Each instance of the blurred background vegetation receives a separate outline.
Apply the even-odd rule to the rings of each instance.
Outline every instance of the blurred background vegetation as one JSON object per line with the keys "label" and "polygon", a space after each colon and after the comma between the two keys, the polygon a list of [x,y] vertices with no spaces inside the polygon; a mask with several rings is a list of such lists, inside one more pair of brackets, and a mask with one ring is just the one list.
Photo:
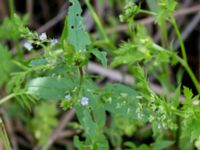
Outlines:
{"label": "blurred background vegetation", "polygon": [[[80,126],[76,122],[73,111],[65,112],[55,104],[41,103],[35,106],[31,104],[31,111],[21,108],[17,102],[13,101],[0,108],[0,113],[5,123],[5,127],[14,150],[31,149],[37,149],[42,145],[43,150],[49,149],[56,150],[68,148],[69,149],[73,149],[73,136],[76,135],[81,134],[82,130]],[[48,36],[59,39],[63,29],[66,13],[69,6],[69,2],[64,0],[14,0],[13,10],[22,17],[30,29],[39,33],[46,32]],[[189,63],[199,80],[200,80],[200,0],[180,0],[175,16],[179,26],[186,46],[188,59]],[[104,27],[112,42],[118,46],[119,43],[128,39],[128,25],[119,22],[119,16],[125,4],[125,0],[92,0],[92,4],[98,15]],[[146,26],[151,37],[159,44],[161,43],[160,30],[154,23],[154,18],[147,15],[138,15],[135,19]],[[136,129],[134,128],[126,128],[125,133],[122,140],[129,139],[137,141],[137,143],[151,143],[152,139],[147,136],[152,133],[147,133],[142,129],[133,136]],[[94,38],[98,38],[97,29],[90,13],[83,1],[81,0],[82,7],[84,11],[82,15],[84,16],[87,29]],[[0,23],[2,23],[4,19],[10,15],[9,2],[8,0],[0,0]],[[0,99],[6,95],[6,84],[9,80],[9,75],[3,73],[2,71],[0,78]],[[173,41],[172,43],[176,50],[181,50],[174,31],[170,25],[168,26],[169,41]],[[15,42],[9,40],[1,40],[2,35],[0,31],[0,41],[8,46],[11,54],[15,55],[16,50],[15,46]],[[113,81],[117,80],[112,74],[110,75],[103,73],[105,78],[96,80],[98,84],[102,85],[109,81]],[[152,5],[151,0],[136,0],[134,1],[144,9],[151,9]],[[101,74],[99,66],[93,62],[94,63],[88,71],[94,74]],[[187,74],[183,74],[183,81],[185,85],[195,90]],[[8,64],[0,64],[0,69],[10,70]],[[177,68],[172,68],[171,78],[173,81],[173,77],[177,72]],[[118,71],[123,73],[126,72],[126,68],[120,67],[119,66]],[[156,85],[157,82],[152,77],[151,82]],[[13,57],[9,53],[7,57]],[[156,86],[157,90],[159,91],[160,87]],[[96,72],[94,68],[98,68]],[[144,132],[148,135],[143,135]],[[25,55],[24,58],[29,57]],[[0,53],[0,59],[2,59]]]}

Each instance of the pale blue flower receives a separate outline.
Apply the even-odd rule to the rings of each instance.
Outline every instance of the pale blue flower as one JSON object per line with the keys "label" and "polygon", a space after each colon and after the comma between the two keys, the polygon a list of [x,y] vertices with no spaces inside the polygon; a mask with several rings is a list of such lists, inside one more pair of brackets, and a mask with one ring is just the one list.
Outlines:
{"label": "pale blue flower", "polygon": [[83,97],[81,100],[81,105],[84,106],[85,106],[89,104],[89,100],[88,97]]}
{"label": "pale blue flower", "polygon": [[65,98],[67,100],[71,100],[72,96],[71,98],[71,95],[66,95]]}
{"label": "pale blue flower", "polygon": [[198,100],[196,100],[191,103],[194,105],[199,105],[200,101]]}
{"label": "pale blue flower", "polygon": [[39,40],[43,40],[42,41],[47,39],[47,37],[46,33],[42,33],[39,38],[41,39]]}
{"label": "pale blue flower", "polygon": [[27,42],[26,43],[25,41],[24,46],[28,51],[31,51],[33,48],[32,44]]}
{"label": "pale blue flower", "polygon": [[58,40],[56,39],[51,39],[50,42],[51,46],[53,46],[58,43]]}

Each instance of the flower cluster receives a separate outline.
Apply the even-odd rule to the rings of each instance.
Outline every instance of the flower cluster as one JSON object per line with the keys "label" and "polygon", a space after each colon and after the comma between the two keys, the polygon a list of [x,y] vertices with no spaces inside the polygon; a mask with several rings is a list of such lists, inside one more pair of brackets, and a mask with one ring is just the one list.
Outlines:
{"label": "flower cluster", "polygon": [[[45,42],[48,41],[47,38],[47,34],[45,33],[41,33],[39,36],[39,38],[37,42],[36,43],[38,46],[41,42]],[[34,48],[33,47],[32,43],[28,42],[25,42],[24,45],[25,49],[28,49],[26,50],[30,51]],[[49,41],[51,46],[53,46],[58,43],[58,40],[56,39],[52,39]]]}

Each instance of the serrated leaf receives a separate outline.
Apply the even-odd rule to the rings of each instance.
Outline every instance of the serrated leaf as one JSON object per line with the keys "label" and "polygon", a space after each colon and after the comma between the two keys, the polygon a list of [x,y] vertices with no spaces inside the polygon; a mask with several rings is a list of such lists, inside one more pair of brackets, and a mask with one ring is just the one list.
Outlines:
{"label": "serrated leaf", "polygon": [[190,100],[191,99],[193,95],[192,90],[187,87],[184,86],[183,89],[184,97],[185,95],[186,99]]}
{"label": "serrated leaf", "polygon": [[106,52],[102,52],[97,49],[93,49],[95,50],[92,50],[92,54],[96,56],[101,62],[104,67],[107,68],[107,61],[106,57],[107,53]]}
{"label": "serrated leaf", "polygon": [[27,93],[32,95],[37,96],[46,100],[54,100],[63,99],[66,93],[74,88],[76,84],[75,83],[72,79],[66,77],[66,78],[48,77],[41,77],[31,80],[27,85]]}
{"label": "serrated leaf", "polygon": [[68,39],[69,43],[73,45],[76,51],[81,52],[85,52],[86,50],[86,46],[90,44],[91,42],[88,33],[86,32],[84,24],[83,19],[81,16],[82,10],[80,4],[78,0],[71,0],[69,1],[73,4],[69,7],[68,14]]}
{"label": "serrated leaf", "polygon": [[28,32],[29,31],[28,28],[25,27],[25,25],[27,21],[27,16],[24,16],[24,18],[21,18],[15,14],[13,18],[5,18],[4,21],[0,27],[0,39],[15,39],[13,40],[19,39],[22,35],[23,34]]}

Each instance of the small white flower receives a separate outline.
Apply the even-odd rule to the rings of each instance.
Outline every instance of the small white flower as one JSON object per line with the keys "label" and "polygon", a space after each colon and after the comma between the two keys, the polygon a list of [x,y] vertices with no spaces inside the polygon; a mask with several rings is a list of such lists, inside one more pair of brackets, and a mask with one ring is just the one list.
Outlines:
{"label": "small white flower", "polygon": [[198,100],[196,100],[191,103],[194,105],[199,105],[200,101]]}
{"label": "small white flower", "polygon": [[71,95],[67,95],[66,94],[65,99],[70,100],[71,100],[72,96],[71,98]]}
{"label": "small white flower", "polygon": [[39,40],[43,40],[42,41],[47,39],[47,37],[46,33],[42,33],[39,38],[41,39]]}
{"label": "small white flower", "polygon": [[81,105],[84,106],[88,105],[89,101],[90,100],[86,97],[83,97],[81,100]]}
{"label": "small white flower", "polygon": [[58,43],[58,40],[56,39],[51,39],[50,42],[51,46],[53,46]]}
{"label": "small white flower", "polygon": [[33,48],[32,44],[27,42],[26,43],[25,41],[24,46],[28,51],[31,51]]}

